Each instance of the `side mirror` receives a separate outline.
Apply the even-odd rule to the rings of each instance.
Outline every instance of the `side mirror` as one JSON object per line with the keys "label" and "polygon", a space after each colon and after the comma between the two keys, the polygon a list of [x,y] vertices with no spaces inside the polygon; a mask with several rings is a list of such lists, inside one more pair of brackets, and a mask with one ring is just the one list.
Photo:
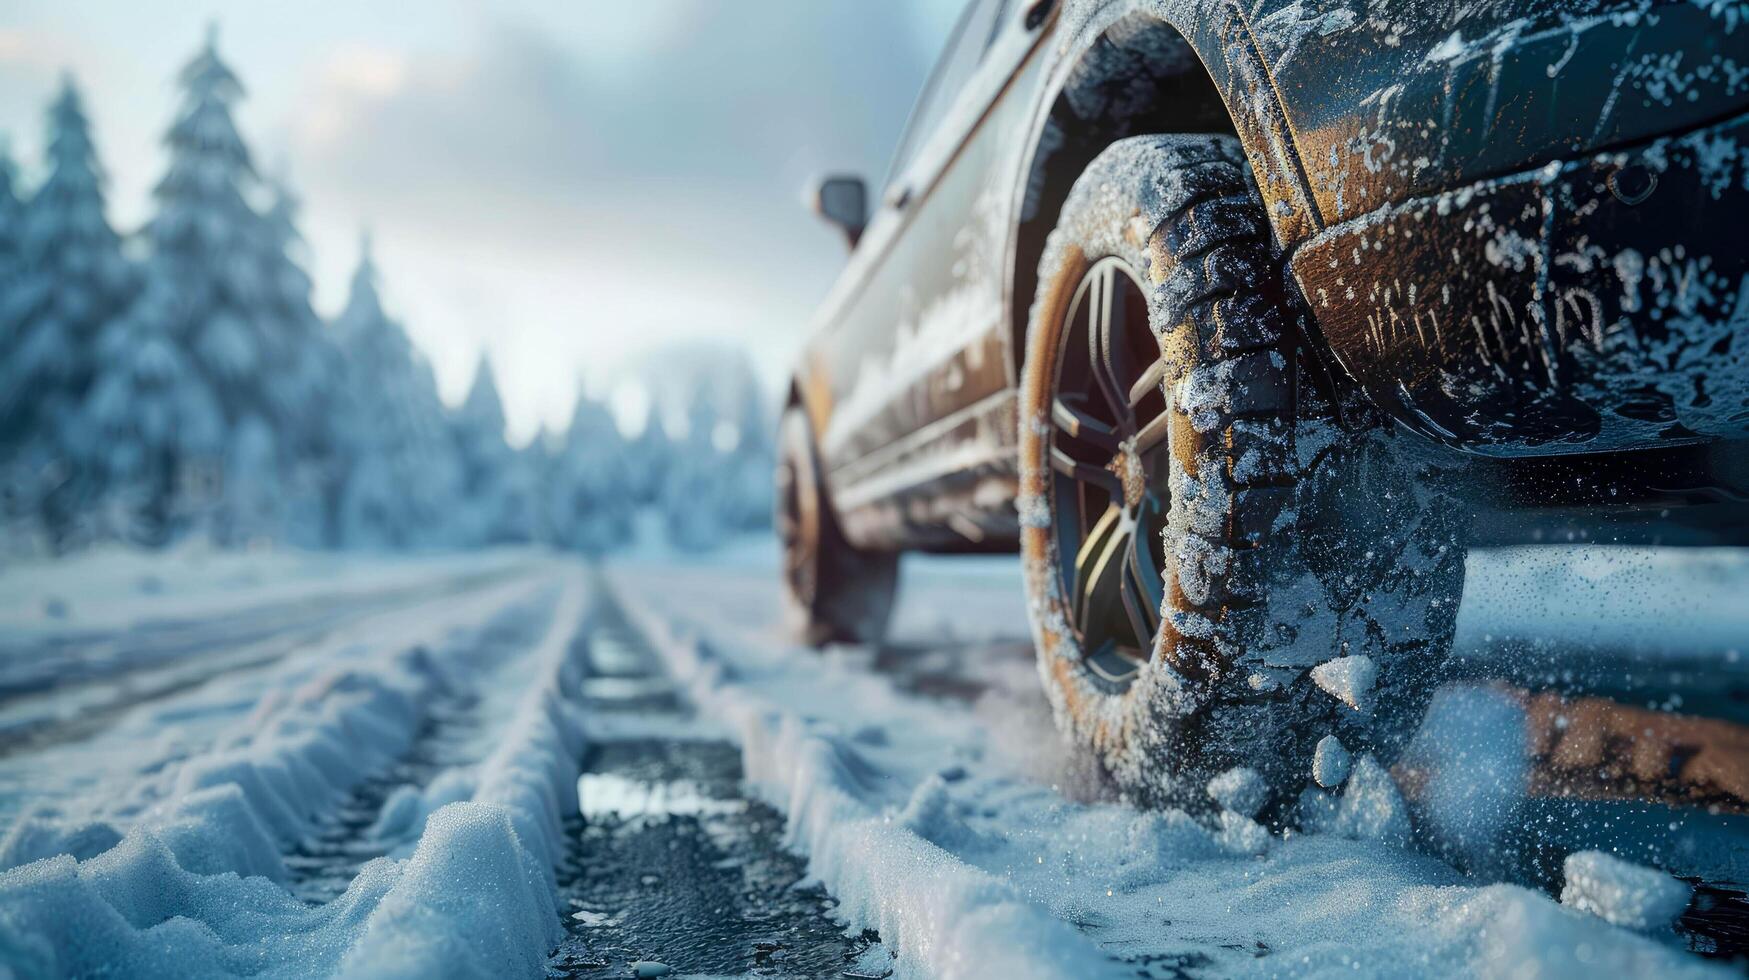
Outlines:
{"label": "side mirror", "polygon": [[861,177],[838,175],[821,178],[816,185],[813,194],[813,210],[820,217],[839,228],[845,235],[851,248],[856,246],[868,222],[868,197],[866,184]]}

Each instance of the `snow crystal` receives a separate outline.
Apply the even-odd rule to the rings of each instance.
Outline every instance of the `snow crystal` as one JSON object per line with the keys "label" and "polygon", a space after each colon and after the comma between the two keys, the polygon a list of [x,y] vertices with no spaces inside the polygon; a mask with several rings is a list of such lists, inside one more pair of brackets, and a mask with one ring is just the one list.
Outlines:
{"label": "snow crystal", "polygon": [[1333,659],[1311,668],[1311,676],[1318,687],[1356,711],[1364,713],[1370,709],[1372,689],[1377,677],[1377,669],[1373,660],[1364,654]]}
{"label": "snow crystal", "polygon": [[1268,788],[1261,775],[1254,769],[1247,767],[1233,767],[1210,779],[1206,787],[1207,794],[1225,810],[1231,811],[1243,817],[1253,817],[1267,800]]}
{"label": "snow crystal", "polygon": [[1313,762],[1313,778],[1318,785],[1326,789],[1335,789],[1348,777],[1352,760],[1349,753],[1338,738],[1334,734],[1324,736],[1315,747]]}
{"label": "snow crystal", "polygon": [[1691,894],[1690,886],[1659,870],[1631,863],[1599,851],[1580,851],[1567,856],[1564,865],[1565,884],[1561,893],[1562,904],[1600,917],[1613,924],[1641,930],[1667,929],[1686,908]]}

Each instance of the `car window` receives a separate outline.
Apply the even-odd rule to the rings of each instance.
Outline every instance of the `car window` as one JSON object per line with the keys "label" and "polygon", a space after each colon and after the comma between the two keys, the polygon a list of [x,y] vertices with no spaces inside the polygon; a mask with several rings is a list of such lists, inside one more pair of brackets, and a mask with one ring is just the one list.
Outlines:
{"label": "car window", "polygon": [[888,184],[896,178],[939,126],[978,65],[996,34],[1009,0],[971,0],[961,15],[912,112],[899,148],[888,173]]}

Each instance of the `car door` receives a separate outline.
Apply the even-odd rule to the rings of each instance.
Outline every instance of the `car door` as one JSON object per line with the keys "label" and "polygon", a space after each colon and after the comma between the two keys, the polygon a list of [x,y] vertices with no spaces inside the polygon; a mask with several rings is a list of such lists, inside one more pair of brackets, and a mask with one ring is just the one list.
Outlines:
{"label": "car door", "polygon": [[974,0],[965,10],[916,107],[856,261],[863,270],[828,301],[824,331],[813,349],[831,389],[831,407],[821,431],[820,450],[846,531],[861,544],[919,546],[944,526],[952,532],[933,543],[979,545],[983,523],[968,503],[937,507],[913,506],[911,500],[937,494],[944,479],[1013,471],[1013,379],[1008,358],[1003,263],[1014,185],[1012,168],[1001,165],[1027,100],[1010,90],[1016,69],[1026,62],[1040,32],[1021,21],[1019,0]]}

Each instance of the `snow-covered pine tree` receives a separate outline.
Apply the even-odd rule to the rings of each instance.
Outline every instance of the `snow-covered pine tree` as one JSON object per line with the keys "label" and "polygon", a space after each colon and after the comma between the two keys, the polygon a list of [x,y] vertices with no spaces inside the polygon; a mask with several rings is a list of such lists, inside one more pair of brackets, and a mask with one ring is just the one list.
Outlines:
{"label": "snow-covered pine tree", "polygon": [[[152,252],[145,268],[145,287],[125,315],[106,327],[100,345],[102,377],[89,402],[95,428],[108,435],[90,448],[113,479],[143,479],[142,485],[112,487],[111,498],[133,499],[145,522],[145,535],[155,540],[201,524],[223,540],[266,533],[264,514],[283,514],[280,471],[248,479],[248,518],[227,508],[227,449],[255,461],[283,458],[266,381],[273,343],[269,343],[262,220],[245,196],[255,180],[254,166],[230,113],[243,88],[217,51],[217,31],[210,31],[203,47],[178,75],[185,102],[163,143],[170,149],[170,167],[153,192],[158,207],[144,231]],[[128,403],[128,397],[152,398],[154,412]]]}
{"label": "snow-covered pine tree", "polygon": [[398,548],[454,543],[456,508],[461,486],[461,470],[431,369],[415,351],[403,329],[382,310],[368,240],[364,243],[347,304],[333,326],[345,368],[336,407],[337,439],[344,471],[334,506],[342,544],[351,547]]}
{"label": "snow-covered pine tree", "polygon": [[247,201],[257,179],[249,151],[234,123],[231,106],[244,94],[239,80],[217,53],[215,28],[203,47],[178,75],[185,99],[165,139],[170,158],[168,170],[153,191],[159,209],[144,230],[152,249],[149,277],[172,285],[181,302],[165,306],[172,334],[184,342],[221,402],[229,422],[251,414],[267,414],[265,374],[271,352],[263,315],[266,297],[266,276],[260,260],[264,236],[261,218]]}
{"label": "snow-covered pine tree", "polygon": [[[7,142],[0,138],[0,289],[10,294],[22,269],[22,225],[24,217],[24,204],[19,195],[17,168]],[[0,320],[0,338],[10,338],[12,329],[7,321]]]}
{"label": "snow-covered pine tree", "polygon": [[731,529],[734,516],[738,510],[734,488],[724,484],[729,473],[728,458],[719,444],[719,424],[721,420],[713,393],[704,387],[694,388],[688,399],[686,411],[686,430],[683,438],[677,440],[663,485],[659,506],[667,538],[674,547],[689,550],[707,550],[718,545]]}
{"label": "snow-covered pine tree", "polygon": [[642,430],[628,443],[627,452],[630,475],[629,492],[638,505],[652,505],[659,502],[673,451],[658,410],[653,406],[646,416]]}
{"label": "snow-covered pine tree", "polygon": [[18,239],[21,266],[0,303],[0,321],[8,326],[0,350],[0,447],[19,506],[34,512],[56,547],[79,538],[76,520],[98,490],[91,475],[75,463],[91,446],[91,432],[81,414],[96,371],[97,338],[104,326],[124,311],[135,295],[137,276],[105,214],[104,178],[79,94],[71,77],[67,75],[49,111],[45,178],[23,210]]}
{"label": "snow-covered pine tree", "polygon": [[521,460],[504,438],[504,406],[491,367],[491,355],[483,355],[474,371],[474,380],[454,419],[456,455],[462,466],[462,506],[458,512],[458,535],[471,544],[499,544],[533,539],[533,524],[529,513],[518,513],[518,506],[526,506],[525,491],[526,475],[516,471]]}
{"label": "snow-covered pine tree", "polygon": [[727,451],[725,484],[731,488],[728,522],[737,530],[753,530],[769,527],[772,518],[773,480],[775,463],[773,423],[767,415],[765,397],[751,364],[742,356],[723,391],[727,404],[718,407],[723,417],[733,428],[732,445]]}
{"label": "snow-covered pine tree", "polygon": [[633,502],[627,491],[629,478],[624,443],[611,414],[605,405],[581,393],[548,481],[548,515],[555,545],[591,555],[600,555],[628,543],[632,533]]}
{"label": "snow-covered pine tree", "polygon": [[546,540],[544,501],[546,475],[550,462],[543,444],[537,441],[521,449],[511,448],[499,473],[490,499],[492,506],[482,511],[489,519],[485,526],[484,544],[519,544]]}
{"label": "snow-covered pine tree", "polygon": [[555,537],[549,500],[558,455],[563,447],[563,440],[553,434],[543,422],[527,446],[518,451],[518,484],[525,489],[526,498],[529,527],[532,541],[542,543],[553,543]]}
{"label": "snow-covered pine tree", "polygon": [[263,294],[259,309],[268,350],[264,381],[268,422],[280,433],[275,472],[283,475],[285,506],[282,523],[285,536],[294,543],[309,546],[331,543],[333,531],[325,505],[338,478],[335,437],[330,411],[336,380],[341,373],[340,352],[311,304],[311,281],[302,263],[304,244],[296,223],[298,201],[283,177],[270,182],[273,199],[260,223]]}
{"label": "snow-covered pine tree", "polygon": [[[21,242],[24,207],[17,193],[17,171],[8,146],[0,141],[0,354],[9,349],[18,328],[16,297],[22,285],[23,268]],[[31,481],[23,467],[10,466],[11,460],[0,458],[0,555],[34,550],[38,544],[40,527]]]}
{"label": "snow-covered pine tree", "polygon": [[98,372],[81,412],[80,471],[93,474],[103,489],[98,511],[103,533],[146,545],[161,545],[188,526],[206,518],[217,504],[228,430],[219,401],[171,328],[178,321],[180,299],[169,281],[153,278],[127,313],[105,324],[97,344]]}

